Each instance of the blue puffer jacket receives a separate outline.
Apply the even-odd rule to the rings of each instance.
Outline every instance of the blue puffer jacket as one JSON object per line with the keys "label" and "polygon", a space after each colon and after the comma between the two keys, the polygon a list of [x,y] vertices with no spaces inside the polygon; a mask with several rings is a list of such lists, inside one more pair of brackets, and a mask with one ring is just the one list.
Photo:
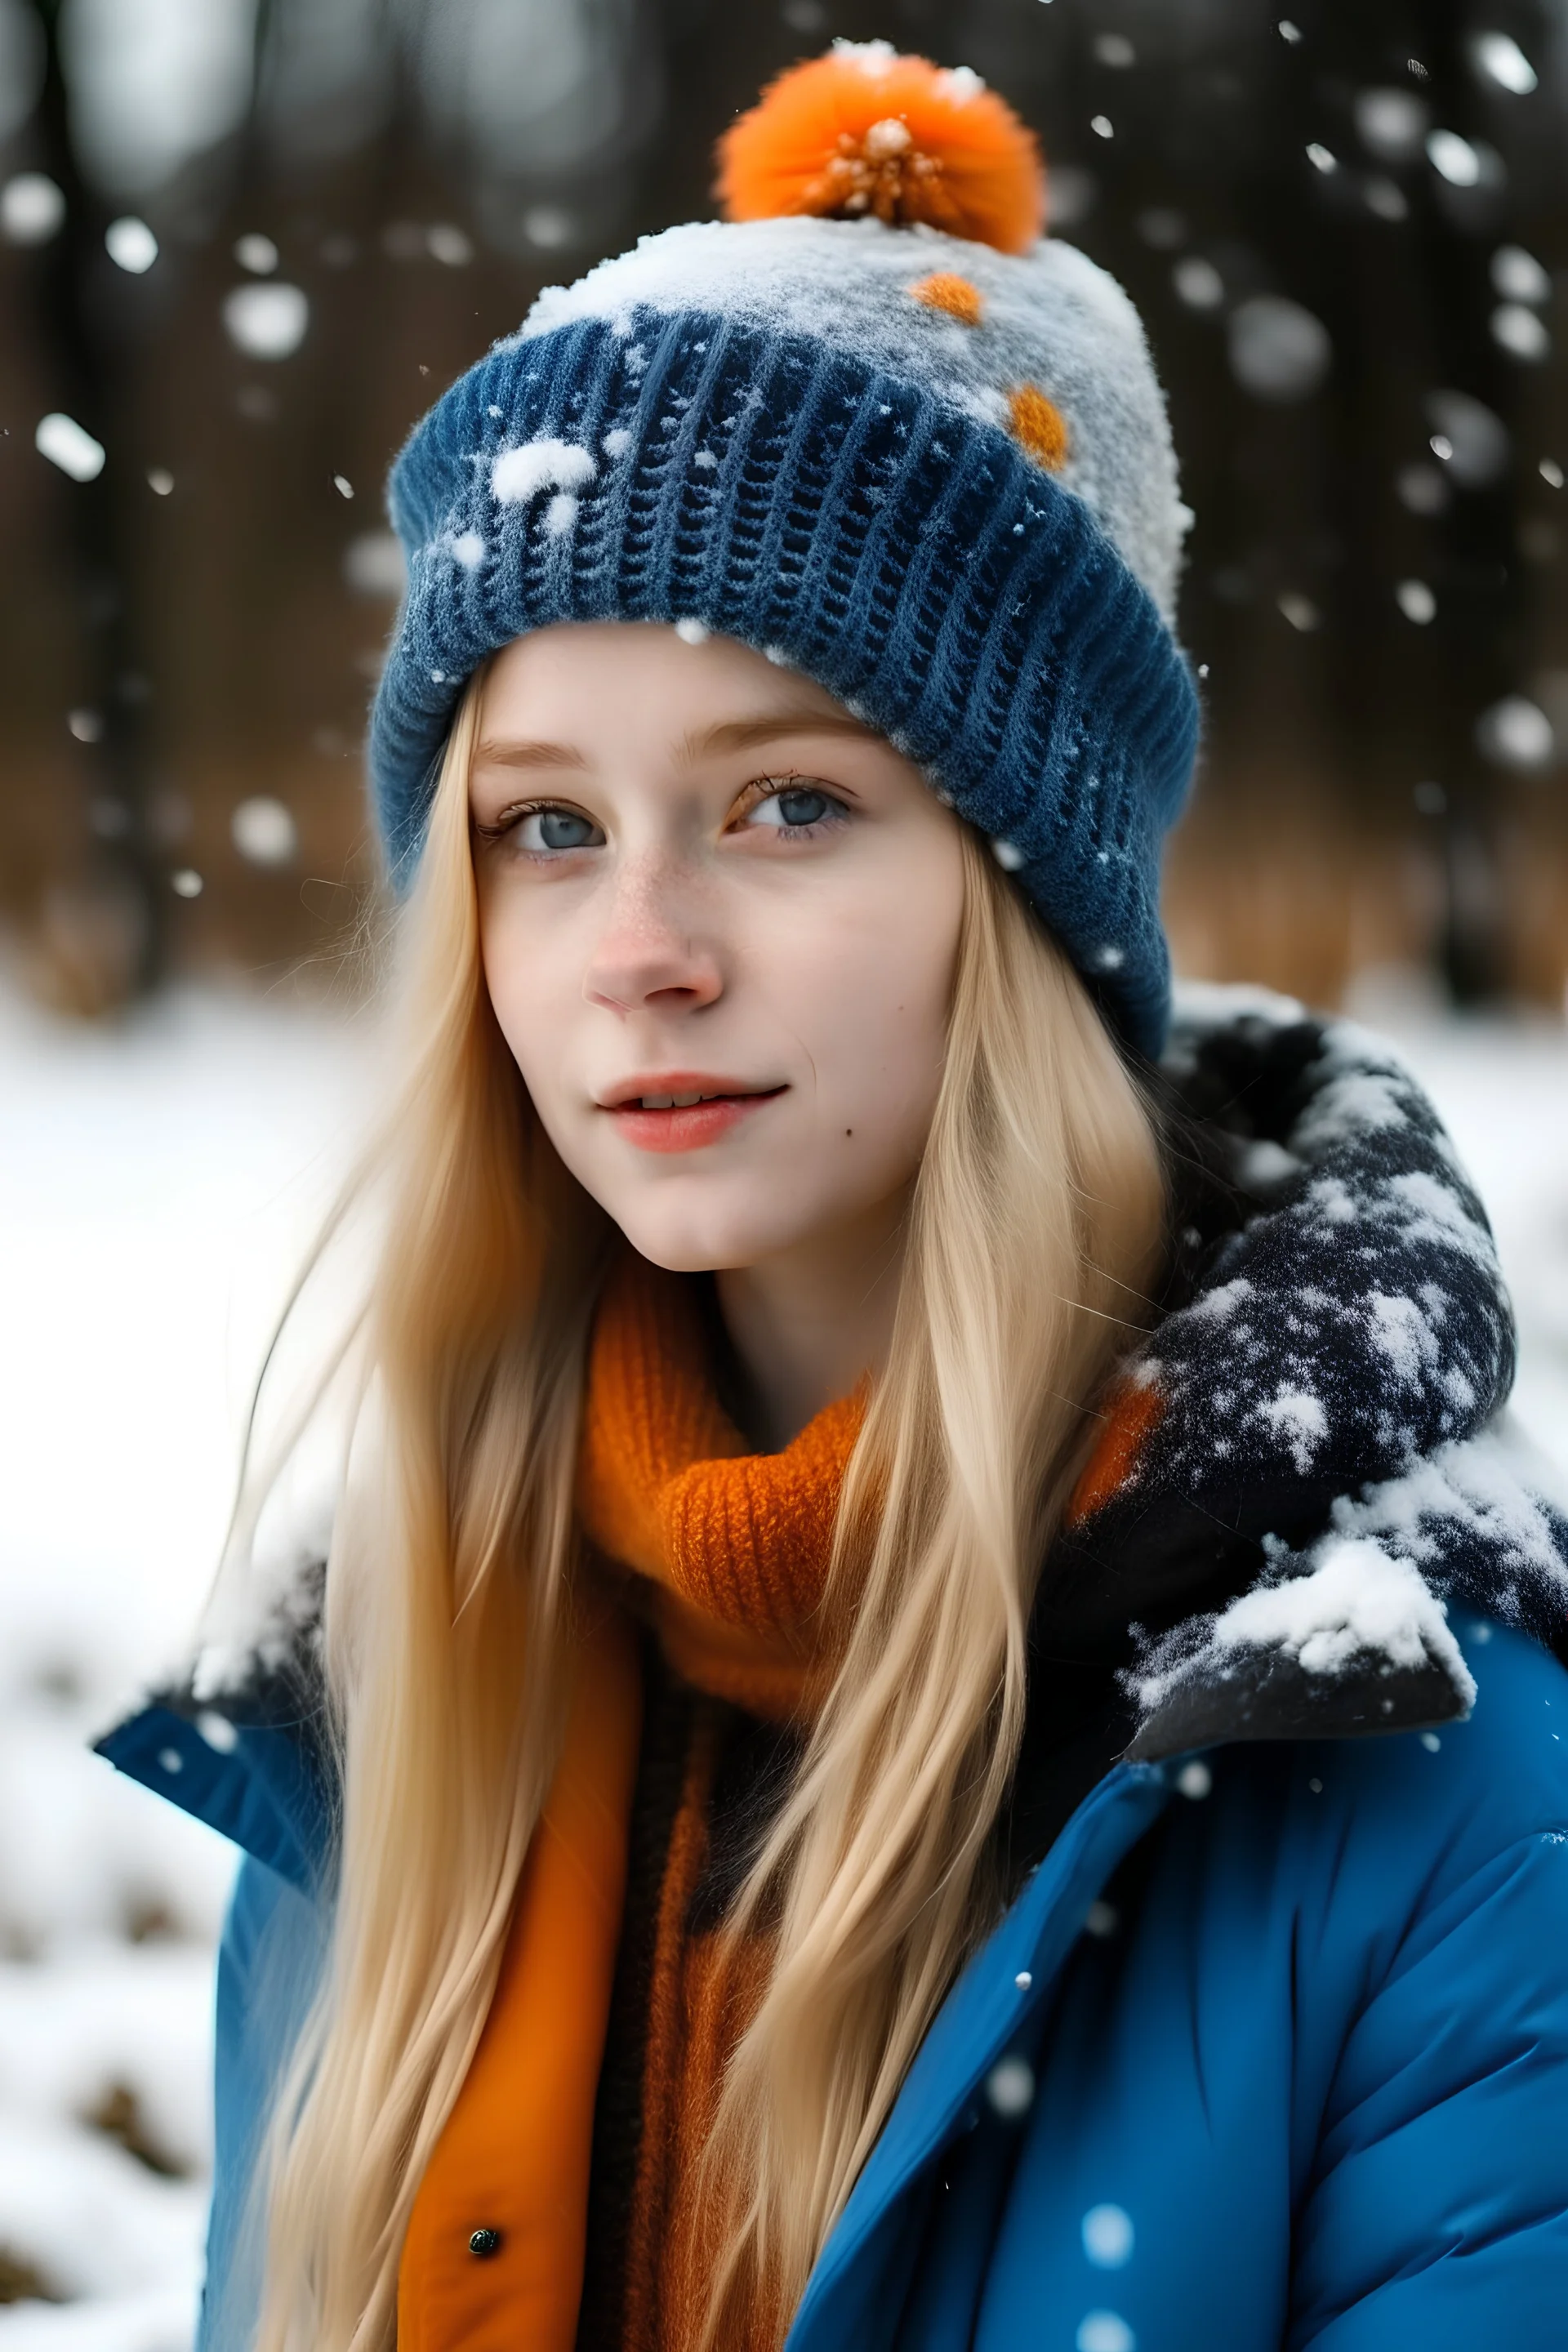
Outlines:
{"label": "blue puffer jacket", "polygon": [[[1013,1822],[1019,1892],[939,2014],[808,2286],[788,2352],[1465,2352],[1568,2347],[1568,1673],[1556,1655],[1568,1621],[1568,1528],[1495,1419],[1511,1371],[1511,1329],[1483,1219],[1426,1105],[1398,1067],[1363,1040],[1274,1008],[1205,1005],[1177,1028],[1172,1077],[1210,1136],[1227,1135],[1243,1203],[1220,1233],[1194,1224],[1187,1298],[1156,1329],[1137,1377],[1161,1399],[1127,1475],[1053,1563],[1035,1626],[1035,1691]],[[256,2133],[315,1971],[329,1917],[331,1784],[309,1726],[319,1698],[309,1575],[237,1654],[231,1595],[222,1646],[106,1739],[107,1755],[246,1847],[218,1975],[217,2163],[204,2344],[240,2352],[254,2321],[256,2278],[242,2214]]]}

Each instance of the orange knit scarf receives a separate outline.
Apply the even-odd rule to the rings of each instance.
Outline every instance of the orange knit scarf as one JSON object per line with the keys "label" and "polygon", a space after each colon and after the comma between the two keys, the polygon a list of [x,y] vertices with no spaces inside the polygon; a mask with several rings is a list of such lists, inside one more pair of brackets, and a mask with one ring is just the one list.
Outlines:
{"label": "orange knit scarf", "polygon": [[669,1663],[693,1685],[773,1722],[803,1718],[813,1711],[825,1654],[820,1615],[844,1471],[864,1415],[859,1394],[827,1406],[780,1454],[756,1454],[717,1402],[709,1368],[707,1340],[688,1279],[629,1258],[616,1270],[600,1311],[591,1356],[578,1482],[578,1512],[597,1550],[647,1581],[635,1596],[647,1601]]}
{"label": "orange knit scarf", "polygon": [[[608,1607],[584,1631],[561,1767],[524,1871],[499,1985],[482,2040],[416,2196],[400,2269],[398,2352],[572,2352],[583,2280],[593,2112],[625,1893],[627,1832],[636,1774],[641,1698],[626,1612]],[[714,1398],[702,1324],[689,1282],[627,1255],[609,1282],[592,1342],[578,1483],[579,1517],[595,1550],[633,1573],[626,1597],[650,1614],[670,1665],[698,1689],[773,1722],[808,1717],[830,1666],[821,1612],[843,1474],[864,1414],[859,1395],[827,1407],[780,1454],[755,1455]],[[686,1901],[702,1860],[714,1742],[704,1736],[694,1749],[660,1912],[649,2042],[650,2080],[633,2215],[627,2352],[677,2352],[701,2302],[701,2230],[689,2193],[718,2083],[756,1984],[738,1988],[685,1931]]]}

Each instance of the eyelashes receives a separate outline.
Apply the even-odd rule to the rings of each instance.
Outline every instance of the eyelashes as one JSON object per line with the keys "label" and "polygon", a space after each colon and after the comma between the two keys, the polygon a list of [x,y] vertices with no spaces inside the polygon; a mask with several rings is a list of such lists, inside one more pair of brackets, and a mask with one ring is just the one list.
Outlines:
{"label": "eyelashes", "polygon": [[[745,830],[795,839],[814,837],[849,818],[851,810],[837,792],[820,780],[791,773],[759,777],[743,788],[725,825],[727,835]],[[510,839],[521,855],[541,862],[552,862],[574,853],[605,846],[605,829],[586,811],[567,802],[541,799],[512,805],[490,823],[474,819],[475,836],[491,844]]]}
{"label": "eyelashes", "polygon": [[844,803],[825,786],[809,780],[793,778],[782,780],[764,780],[769,788],[761,792],[747,813],[754,818],[771,805],[779,810],[778,818],[763,821],[771,828],[795,834],[816,831],[826,823],[847,814]]}

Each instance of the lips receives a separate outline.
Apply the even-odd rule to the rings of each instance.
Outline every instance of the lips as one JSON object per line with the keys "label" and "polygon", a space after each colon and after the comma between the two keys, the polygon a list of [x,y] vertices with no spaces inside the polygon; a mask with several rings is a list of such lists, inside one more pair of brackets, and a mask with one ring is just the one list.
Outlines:
{"label": "lips", "polygon": [[609,1090],[599,1106],[614,1121],[618,1133],[637,1149],[658,1153],[674,1153],[699,1150],[715,1142],[741,1123],[754,1118],[786,1090],[784,1087],[759,1087],[741,1079],[692,1072],[666,1072],[628,1080]]}

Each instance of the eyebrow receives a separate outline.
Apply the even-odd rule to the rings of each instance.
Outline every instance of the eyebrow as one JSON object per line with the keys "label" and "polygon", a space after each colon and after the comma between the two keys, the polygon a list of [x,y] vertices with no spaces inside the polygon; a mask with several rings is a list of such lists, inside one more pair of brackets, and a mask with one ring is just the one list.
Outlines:
{"label": "eyebrow", "polygon": [[587,763],[583,754],[574,747],[545,741],[480,741],[474,753],[474,764],[529,769],[585,768]]}
{"label": "eyebrow", "polygon": [[[834,735],[876,740],[876,730],[848,714],[800,712],[765,715],[718,723],[700,732],[689,733],[675,747],[676,764],[686,768],[706,757],[743,751],[792,735]],[[584,769],[589,763],[576,747],[546,741],[486,741],[477,747],[474,763],[521,770]]]}
{"label": "eyebrow", "polygon": [[774,714],[720,723],[698,734],[689,734],[676,748],[677,762],[682,765],[693,763],[703,756],[748,750],[763,742],[797,734],[835,735],[875,740],[875,730],[846,712]]}

